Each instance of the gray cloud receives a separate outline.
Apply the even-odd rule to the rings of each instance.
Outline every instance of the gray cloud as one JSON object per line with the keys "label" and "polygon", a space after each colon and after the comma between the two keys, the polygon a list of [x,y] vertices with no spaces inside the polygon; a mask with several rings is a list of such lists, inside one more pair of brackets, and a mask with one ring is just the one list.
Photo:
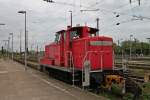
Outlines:
{"label": "gray cloud", "polygon": [[[70,15],[69,14],[69,10],[73,10],[73,24],[76,25],[76,24],[85,25],[85,23],[90,26],[92,27],[96,27],[96,22],[95,20],[98,16],[100,19],[100,26],[101,28],[100,35],[105,35],[114,37],[114,41],[117,41],[117,39],[129,39],[129,35],[132,34],[137,38],[143,41],[145,41],[145,37],[150,37],[149,32],[150,34],[150,20],[145,19],[141,21],[142,20],[131,21],[132,17],[132,15],[140,15],[150,17],[150,13],[148,13],[150,9],[150,1],[148,0],[142,0],[142,3],[140,7],[137,4],[136,0],[135,1],[132,5],[129,5],[129,0],[74,0],[54,0],[57,2],[64,2],[77,5],[78,6],[73,6],[57,4],[50,4],[41,0],[0,0],[0,23],[6,23],[6,26],[0,26],[0,37],[1,43],[0,45],[3,45],[2,40],[7,39],[10,32],[13,32],[15,36],[15,48],[19,50],[19,38],[20,30],[22,30],[22,36],[24,36],[24,16],[17,13],[20,10],[26,10],[27,12],[27,25],[29,36],[29,49],[33,43],[35,49],[36,45],[44,45],[49,42],[53,40],[54,36],[54,32],[58,31],[61,29],[66,28],[67,25],[69,25],[69,19]],[[97,12],[85,12],[81,13],[80,10],[83,9],[87,9],[86,7],[88,7],[91,6],[89,9],[95,9],[99,8],[101,10]],[[121,16],[118,18],[116,18],[114,12],[116,12]],[[119,26],[115,26],[117,22],[121,22]],[[39,46],[43,48],[45,46]]]}

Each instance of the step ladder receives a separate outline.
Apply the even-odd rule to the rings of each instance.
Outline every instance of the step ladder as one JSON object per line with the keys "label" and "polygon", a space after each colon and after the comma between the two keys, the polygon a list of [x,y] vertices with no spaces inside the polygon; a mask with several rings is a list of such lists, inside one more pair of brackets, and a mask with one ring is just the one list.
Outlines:
{"label": "step ladder", "polygon": [[69,54],[69,60],[68,58],[69,66],[70,70],[71,68],[72,75],[72,79],[71,77],[73,87],[74,85],[79,83],[80,79],[80,77],[79,72],[75,69],[73,59],[72,52],[70,51],[66,52]]}
{"label": "step ladder", "polygon": [[82,71],[82,83],[83,89],[85,87],[89,87],[90,85],[90,72],[91,68],[90,70],[91,65],[90,67],[90,61],[86,60],[84,63]]}
{"label": "step ladder", "polygon": [[78,71],[74,70],[74,72],[72,69],[72,85],[74,86],[75,85],[79,85],[80,81],[80,73]]}

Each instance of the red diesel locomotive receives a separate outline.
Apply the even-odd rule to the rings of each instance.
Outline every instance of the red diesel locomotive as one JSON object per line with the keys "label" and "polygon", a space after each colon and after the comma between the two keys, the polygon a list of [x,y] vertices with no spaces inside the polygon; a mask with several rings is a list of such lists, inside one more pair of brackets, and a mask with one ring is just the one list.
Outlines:
{"label": "red diesel locomotive", "polygon": [[113,41],[111,37],[101,36],[97,36],[98,29],[85,26],[70,27],[68,26],[66,30],[62,30],[57,32],[55,36],[55,41],[45,46],[45,55],[40,61],[41,68],[43,71],[43,69],[49,72],[49,74],[59,79],[64,80],[68,82],[72,82],[73,84],[78,83],[79,83],[83,86],[97,86],[105,83],[105,86],[110,87],[111,83],[114,81],[118,83],[119,84],[124,82],[122,77],[117,74],[120,73],[120,70],[114,70],[113,60]]}

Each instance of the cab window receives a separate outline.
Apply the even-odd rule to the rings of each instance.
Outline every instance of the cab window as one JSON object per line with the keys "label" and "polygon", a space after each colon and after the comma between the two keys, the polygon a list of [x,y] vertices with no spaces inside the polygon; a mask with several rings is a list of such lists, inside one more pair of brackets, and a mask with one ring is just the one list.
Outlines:
{"label": "cab window", "polygon": [[59,42],[60,40],[60,34],[55,34],[55,42]]}

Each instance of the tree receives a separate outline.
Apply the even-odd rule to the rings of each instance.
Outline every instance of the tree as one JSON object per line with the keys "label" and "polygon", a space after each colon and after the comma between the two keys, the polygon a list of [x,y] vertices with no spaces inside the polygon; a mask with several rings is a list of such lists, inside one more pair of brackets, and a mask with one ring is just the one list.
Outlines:
{"label": "tree", "polygon": [[133,41],[128,41],[130,40],[124,41],[121,43],[121,46],[117,46],[117,44],[114,49],[115,49],[115,53],[117,54],[121,54],[122,49],[123,50],[125,54],[129,55],[130,53],[130,46],[132,49],[131,50],[133,55],[139,54],[143,54],[146,55],[150,54],[149,49],[150,45],[149,44],[144,42],[140,42],[140,41],[136,39]]}

